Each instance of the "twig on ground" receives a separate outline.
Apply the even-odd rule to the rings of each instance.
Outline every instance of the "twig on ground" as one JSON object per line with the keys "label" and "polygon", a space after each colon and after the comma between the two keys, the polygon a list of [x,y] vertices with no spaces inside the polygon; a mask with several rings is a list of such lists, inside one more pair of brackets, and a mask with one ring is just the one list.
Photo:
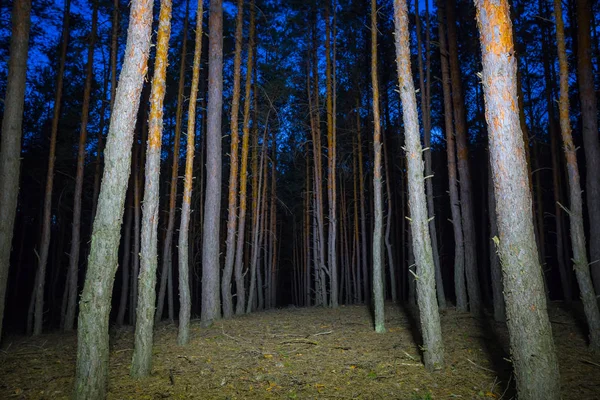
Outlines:
{"label": "twig on ground", "polygon": [[327,335],[331,334],[334,332],[331,330],[329,331],[321,332],[314,334],[306,336],[307,338],[312,336],[316,336]]}
{"label": "twig on ground", "polygon": [[302,343],[311,345],[318,346],[318,343],[316,342],[303,339],[298,339],[294,340],[289,340],[281,342],[279,343],[282,344],[295,344]]}
{"label": "twig on ground", "polygon": [[600,367],[600,364],[596,363],[593,362],[588,360],[582,359],[581,361],[584,363],[592,365],[598,367]]}
{"label": "twig on ground", "polygon": [[477,364],[471,360],[467,358],[465,359],[470,362],[470,363],[476,367],[489,372],[496,373],[496,371],[490,369]]}

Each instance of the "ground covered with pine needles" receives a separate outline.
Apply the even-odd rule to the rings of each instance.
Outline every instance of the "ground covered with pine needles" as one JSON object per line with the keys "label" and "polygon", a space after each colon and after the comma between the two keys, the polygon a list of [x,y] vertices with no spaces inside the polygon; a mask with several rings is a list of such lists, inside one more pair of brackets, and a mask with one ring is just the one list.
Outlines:
{"label": "ground covered with pine needles", "polygon": [[[373,329],[369,310],[363,306],[346,306],[336,310],[320,308],[290,308],[258,313],[218,322],[210,328],[200,328],[198,321],[193,324],[190,344],[184,348],[176,345],[176,325],[164,323],[156,328],[152,377],[134,381],[128,376],[133,346],[133,329],[122,328],[111,332],[109,399],[468,399],[511,399],[516,395],[511,375],[506,327],[486,319],[458,313],[452,309],[441,312],[446,364],[443,370],[428,373],[421,364],[416,315],[404,308],[386,305],[386,334],[376,334]],[[0,399],[61,399],[70,397],[74,377],[76,350],[76,334],[56,334],[35,337],[7,337],[0,352]],[[586,350],[585,337],[577,321],[557,304],[553,304],[550,314],[559,356],[563,399],[600,399],[600,360]]]}

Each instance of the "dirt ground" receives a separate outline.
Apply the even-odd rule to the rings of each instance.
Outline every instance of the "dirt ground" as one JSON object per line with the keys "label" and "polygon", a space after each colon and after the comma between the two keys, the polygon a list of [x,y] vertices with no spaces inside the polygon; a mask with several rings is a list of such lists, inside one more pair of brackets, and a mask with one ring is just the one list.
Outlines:
{"label": "dirt ground", "polygon": [[[343,306],[336,310],[317,308],[306,309],[290,308],[258,313],[220,322],[207,329],[200,328],[198,321],[193,322],[190,346],[180,347],[176,345],[177,327],[166,323],[157,327],[155,335],[153,374],[145,380],[133,380],[128,375],[133,345],[133,332],[130,327],[111,331],[109,399],[452,399],[509,399],[515,396],[507,350],[507,334],[505,326],[448,309],[441,314],[445,349],[445,369],[430,373],[422,367],[414,328],[417,322],[406,309],[392,305],[386,305],[386,333],[378,334],[373,331],[368,309],[363,306]],[[76,350],[76,335],[56,333],[36,337],[10,337],[5,340],[0,355],[0,399],[68,399],[73,385]],[[586,350],[584,336],[575,320],[558,306],[553,305],[550,314],[559,357],[563,399],[591,400],[600,398],[600,361]]]}

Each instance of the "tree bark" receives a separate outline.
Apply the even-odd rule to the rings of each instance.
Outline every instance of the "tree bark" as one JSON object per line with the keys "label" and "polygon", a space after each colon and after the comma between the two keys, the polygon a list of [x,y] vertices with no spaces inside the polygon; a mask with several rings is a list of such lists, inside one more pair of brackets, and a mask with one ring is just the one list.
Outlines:
{"label": "tree bark", "polygon": [[509,8],[507,0],[476,0],[477,18],[480,35],[483,66],[482,82],[484,90],[489,137],[490,154],[495,195],[499,237],[496,241],[503,271],[505,300],[512,358],[516,377],[519,399],[560,399],[560,382],[550,323],[548,318],[542,273],[534,237],[532,202],[525,156],[525,146],[519,120],[517,92],[517,75]]}
{"label": "tree bark", "polygon": [[417,281],[417,292],[424,349],[424,361],[426,369],[433,370],[442,367],[444,354],[435,284],[435,271],[428,222],[427,208],[423,170],[422,146],[420,140],[418,117],[414,85],[411,74],[408,20],[408,13],[406,0],[394,0],[395,45],[400,95],[402,104],[405,133],[409,196],[410,220],[413,248],[417,269],[416,273]]}
{"label": "tree bark", "polygon": [[132,208],[133,204],[132,199],[132,193],[130,192],[128,196],[127,207],[125,216],[124,233],[122,266],[122,280],[121,289],[118,312],[116,322],[118,327],[122,326],[124,322],[125,312],[126,312],[129,288],[129,280],[130,270],[129,265],[131,250],[131,237],[132,215]]}
{"label": "tree bark", "polygon": [[12,16],[12,33],[9,52],[7,85],[5,97],[0,150],[0,339],[2,336],[3,320],[12,242],[19,190],[20,163],[22,127],[28,53],[29,32],[30,28],[31,0],[14,1]]}
{"label": "tree bark", "polygon": [[108,372],[109,343],[108,326],[111,296],[117,267],[118,249],[126,188],[130,171],[131,147],[141,91],[146,73],[151,34],[152,12],[153,0],[132,0],[131,12],[125,57],[110,124],[105,153],[106,165],[104,171],[93,232],[86,279],[81,299],[78,323],[78,336],[77,361],[74,398],[79,399],[104,399],[106,395]]}

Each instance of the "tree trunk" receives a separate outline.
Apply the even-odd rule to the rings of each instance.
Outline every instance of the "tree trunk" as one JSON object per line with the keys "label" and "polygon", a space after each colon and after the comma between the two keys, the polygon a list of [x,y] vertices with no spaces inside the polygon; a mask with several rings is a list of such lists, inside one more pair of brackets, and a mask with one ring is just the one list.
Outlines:
{"label": "tree trunk", "polygon": [[157,236],[159,201],[159,188],[163,117],[163,107],[166,88],[166,73],[171,25],[172,4],[171,0],[161,0],[156,49],[156,53],[150,98],[149,131],[146,158],[144,192],[142,215],[140,270],[138,281],[138,299],[132,362],[130,373],[132,377],[137,378],[145,377],[150,374],[152,366],[152,351],[154,318],[155,314],[157,254],[158,240]]}
{"label": "tree trunk", "polygon": [[586,249],[583,216],[583,201],[581,193],[580,179],[575,146],[572,138],[569,114],[568,69],[564,31],[564,23],[562,17],[562,6],[559,0],[554,0],[554,13],[556,17],[558,52],[560,71],[560,87],[559,116],[563,146],[566,158],[569,188],[570,209],[568,213],[570,218],[571,242],[573,254],[573,265],[579,286],[584,309],[589,329],[590,348],[594,351],[600,351],[600,313],[593,286],[588,261]]}
{"label": "tree trunk", "polygon": [[86,78],[84,86],[83,106],[82,111],[76,173],[74,198],[72,230],[71,237],[70,260],[68,269],[69,291],[66,314],[65,319],[64,330],[69,331],[73,330],[74,326],[78,293],[78,283],[79,261],[81,221],[81,206],[83,187],[85,155],[86,155],[87,127],[89,114],[92,80],[93,82],[94,50],[96,36],[98,13],[98,1],[93,1],[92,25],[89,45],[86,72]]}
{"label": "tree trunk", "polygon": [[400,94],[402,103],[405,132],[409,195],[410,219],[413,248],[417,270],[417,292],[423,338],[425,367],[430,371],[442,367],[444,354],[435,284],[435,273],[428,222],[427,209],[423,171],[422,150],[420,139],[417,108],[414,86],[411,73],[408,21],[408,13],[406,0],[394,0],[395,44]]}
{"label": "tree trunk", "polygon": [[200,73],[203,31],[203,2],[199,0],[197,8],[195,36],[195,44],[192,81],[188,111],[188,121],[185,175],[178,248],[180,305],[179,314],[178,345],[186,345],[189,341],[189,334],[191,310],[190,281],[189,276],[190,267],[189,262],[189,227],[193,178],[193,171],[195,148],[195,135],[196,107]]}
{"label": "tree trunk", "polygon": [[230,318],[233,314],[233,300],[231,290],[231,279],[233,271],[235,255],[235,240],[237,217],[237,207],[238,165],[239,140],[238,123],[240,98],[241,66],[241,59],[243,35],[243,0],[237,0],[237,15],[236,20],[235,43],[234,69],[233,96],[231,106],[231,135],[230,168],[228,201],[228,214],[225,264],[221,284],[221,293],[223,305],[223,314],[224,318]]}
{"label": "tree trunk", "polygon": [[458,49],[456,31],[455,0],[449,0],[447,9],[448,29],[448,41],[450,72],[451,76],[457,151],[457,160],[460,188],[460,198],[465,255],[465,268],[470,309],[473,314],[479,314],[482,308],[481,303],[481,292],[478,275],[476,250],[477,246],[472,199],[472,186],[469,162],[468,145],[465,110],[458,56]]}
{"label": "tree trunk", "polygon": [[389,166],[389,159],[387,142],[387,138],[384,137],[382,141],[383,143],[383,147],[385,167],[385,176],[387,196],[388,197],[387,204],[387,216],[385,232],[385,245],[387,250],[389,269],[390,281],[391,297],[393,302],[397,303],[397,290],[396,275],[393,252],[391,237],[391,228],[393,216],[392,200],[393,194],[391,187],[392,176],[391,175],[391,170]]}
{"label": "tree trunk", "polygon": [[12,241],[19,189],[20,161],[23,114],[27,64],[31,6],[31,0],[14,1],[12,16],[12,33],[9,53],[7,82],[4,106],[4,114],[2,122],[2,132],[0,150],[0,308],[0,339],[2,336],[3,320],[11,251]]}
{"label": "tree trunk", "polygon": [[118,249],[127,182],[130,171],[131,147],[141,91],[147,70],[147,62],[150,44],[153,0],[132,0],[129,28],[126,51],[129,56],[124,59],[119,86],[115,100],[106,146],[105,157],[106,163],[99,197],[97,214],[94,225],[86,279],[81,299],[78,323],[78,337],[77,360],[74,398],[79,399],[105,399],[107,386],[109,346],[108,323],[112,291],[117,267]]}
{"label": "tree trunk", "polygon": [[134,219],[134,233],[133,256],[132,266],[130,298],[129,321],[130,325],[135,325],[138,293],[138,282],[140,254],[140,227],[141,217],[140,188],[140,170],[139,166],[141,162],[139,158],[141,143],[137,143],[137,138],[134,143],[133,162],[133,197]]}
{"label": "tree trunk", "polygon": [[488,215],[490,227],[490,266],[492,285],[493,306],[494,314],[494,320],[498,322],[504,322],[506,319],[506,312],[503,291],[503,285],[502,268],[496,247],[494,238],[498,238],[498,231],[496,207],[496,202],[494,192],[494,186],[492,176],[492,170],[490,165],[490,172],[488,176],[488,202],[489,204]]}
{"label": "tree trunk", "polygon": [[365,193],[364,180],[364,174],[363,167],[364,169],[362,145],[360,114],[359,112],[360,108],[360,99],[357,97],[357,105],[356,112],[358,136],[358,155],[359,177],[360,209],[361,235],[362,278],[362,287],[365,303],[369,304],[371,299],[369,290],[369,286],[367,276],[368,276],[367,269],[368,271],[367,260],[367,242],[366,219]]}
{"label": "tree trunk", "polygon": [[219,288],[220,268],[219,264],[220,240],[220,217],[222,161],[221,156],[221,134],[223,93],[223,11],[222,0],[211,0],[209,15],[209,74],[207,126],[207,177],[203,234],[202,279],[202,300],[201,319],[203,326],[211,326],[213,321],[220,318],[221,310]]}
{"label": "tree trunk", "polygon": [[451,214],[455,245],[454,250],[454,281],[456,300],[456,309],[460,312],[467,312],[467,295],[465,279],[465,255],[462,222],[458,184],[456,161],[456,157],[455,136],[453,122],[453,114],[450,75],[448,64],[448,53],[446,41],[445,12],[445,0],[442,0],[437,3],[439,39],[444,105],[444,116],[447,152],[447,158]]}
{"label": "tree trunk", "polygon": [[512,357],[516,378],[519,399],[560,399],[560,383],[558,367],[546,305],[543,277],[535,242],[533,222],[532,201],[527,172],[524,143],[519,118],[517,92],[517,75],[509,8],[507,0],[477,0],[476,4],[478,25],[480,33],[483,68],[482,80],[486,107],[486,120],[488,124],[490,154],[495,196],[499,238],[495,240],[503,269],[505,301]]}
{"label": "tree trunk", "polygon": [[131,251],[131,237],[132,215],[132,208],[133,204],[132,199],[132,193],[129,193],[125,215],[124,233],[122,266],[122,283],[117,317],[116,322],[118,327],[122,326],[124,322],[124,319],[127,306],[127,301],[129,297],[129,282],[130,270],[129,266]]}

